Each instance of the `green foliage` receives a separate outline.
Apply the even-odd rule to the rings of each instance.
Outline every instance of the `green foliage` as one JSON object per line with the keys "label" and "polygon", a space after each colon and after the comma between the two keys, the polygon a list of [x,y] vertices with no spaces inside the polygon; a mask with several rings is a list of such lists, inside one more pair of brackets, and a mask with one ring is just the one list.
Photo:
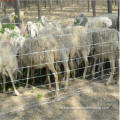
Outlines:
{"label": "green foliage", "polygon": [[1,26],[4,28],[9,28],[9,24],[5,24]]}
{"label": "green foliage", "polygon": [[11,30],[14,30],[16,26],[15,24],[11,24],[10,27]]}
{"label": "green foliage", "polygon": [[36,89],[36,87],[33,86],[32,89],[34,92]]}
{"label": "green foliage", "polygon": [[79,23],[79,19],[76,18],[74,22],[74,25],[78,25]]}
{"label": "green foliage", "polygon": [[[8,29],[14,30],[16,26],[15,24],[10,24],[12,25],[6,24],[2,25],[2,28],[0,29],[0,33],[4,34],[5,30],[5,28],[10,28]],[[13,34],[16,35],[16,32]]]}
{"label": "green foliage", "polygon": [[36,21],[38,22],[42,22],[41,18]]}
{"label": "green foliage", "polygon": [[3,27],[0,29],[0,33],[4,34],[5,30]]}
{"label": "green foliage", "polygon": [[43,97],[43,94],[38,94],[37,98],[40,99]]}
{"label": "green foliage", "polygon": [[18,16],[16,13],[14,16],[14,20],[15,20],[19,17]]}

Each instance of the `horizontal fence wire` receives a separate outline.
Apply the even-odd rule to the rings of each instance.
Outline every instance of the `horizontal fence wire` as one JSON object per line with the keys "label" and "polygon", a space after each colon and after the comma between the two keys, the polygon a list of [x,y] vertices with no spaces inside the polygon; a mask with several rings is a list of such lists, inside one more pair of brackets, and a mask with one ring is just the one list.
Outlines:
{"label": "horizontal fence wire", "polygon": [[[19,48],[17,52],[19,53],[17,54],[12,54],[11,57],[13,57],[17,58],[17,63],[19,59],[19,66],[16,68],[9,68],[6,70],[17,72],[17,78],[14,78],[13,83],[15,83],[15,86],[24,86],[24,91],[25,90],[28,91],[33,89],[33,88],[37,89],[41,89],[43,88],[47,89],[47,91],[44,95],[48,95],[54,93],[54,95],[56,91],[60,92],[59,98],[51,95],[52,96],[43,97],[44,101],[44,102],[29,101],[31,99],[36,97],[31,95],[26,96],[23,94],[20,95],[27,103],[16,105],[10,106],[7,110],[3,110],[3,111],[0,109],[0,117],[7,115],[5,114],[10,114],[17,113],[23,111],[29,110],[30,108],[42,106],[44,105],[58,102],[63,101],[73,96],[78,96],[82,93],[86,94],[84,95],[89,95],[89,93],[85,91],[84,87],[88,85],[86,85],[82,86],[74,84],[68,86],[67,90],[71,89],[72,87],[73,91],[71,92],[66,92],[66,88],[61,86],[58,90],[54,85],[63,83],[65,84],[68,80],[68,84],[78,79],[79,80],[83,79],[83,73],[86,68],[90,71],[90,72],[86,74],[86,78],[89,83],[89,87],[94,90],[94,86],[91,84],[94,82],[102,84],[107,82],[109,78],[109,76],[114,75],[114,79],[117,81],[115,77],[117,77],[119,73],[119,68],[118,64],[120,63],[119,55],[120,51],[120,49],[114,50],[112,44],[119,43],[119,41],[113,41],[112,39],[112,35],[109,37],[111,37],[110,41],[106,41],[106,33],[112,29],[103,29],[101,28],[93,30],[89,29],[89,31],[87,32],[83,32],[83,34],[89,34],[89,38],[91,43],[87,42],[83,45],[71,46],[68,49],[64,43],[61,48],[57,47],[53,47],[52,49],[44,49],[41,51],[34,51],[34,49],[32,49],[32,41],[29,45],[30,51],[25,53],[23,52],[23,48]],[[52,35],[58,39],[58,42],[63,41],[72,37],[73,34],[66,34],[62,32],[61,30],[59,34],[55,31],[51,31],[51,29],[47,28],[45,34],[41,33],[36,37],[35,38],[29,37],[31,36],[25,38],[26,40],[30,40],[35,41],[48,38]],[[69,54],[64,57],[64,59],[57,60],[51,61],[53,60],[46,61],[42,63],[38,63],[38,64],[33,63],[33,57],[36,56],[41,56],[47,54],[47,57],[51,59],[49,54],[59,53],[63,53]],[[11,87],[11,83],[10,78],[6,77],[8,81],[3,81],[3,79],[0,79],[0,95],[6,94],[11,96],[14,91]],[[85,63],[83,55],[78,55],[77,53],[78,51],[84,49],[88,49],[86,48],[90,48],[90,52],[87,56],[88,60],[88,66],[85,66]],[[49,73],[46,72],[48,70],[44,70],[42,69],[51,64],[56,65],[62,64],[62,70],[60,66],[60,71],[52,72],[49,69]],[[95,43],[93,41],[93,33],[94,33],[98,32],[100,36],[101,32],[103,34],[103,38],[101,39],[105,39],[101,42],[99,41]],[[86,3],[88,2],[86,1],[80,0],[76,0],[75,3],[77,3],[84,2],[84,5],[82,7],[73,9],[74,10],[60,10],[64,12],[68,11],[78,10],[82,9],[82,11],[88,7]],[[68,65],[71,61],[75,63],[75,65],[73,69],[71,69],[69,65],[69,70],[65,69],[64,63],[68,63]],[[67,22],[63,20],[47,20],[47,22],[54,23],[62,24]],[[0,46],[6,42],[8,43],[8,45],[12,43],[6,39],[2,40],[1,39],[2,34],[0,32]],[[28,56],[30,61],[29,65],[24,65],[23,58]],[[57,83],[52,77],[55,75],[61,75],[62,77]],[[11,100],[1,101],[0,99],[0,107],[4,104],[8,104],[7,103],[11,104]],[[4,25],[10,25],[14,24],[15,25],[19,25],[23,23],[19,22],[21,23],[7,23],[5,22],[1,24]],[[106,59],[105,60],[106,56],[111,56],[115,53],[117,57],[112,59]],[[73,57],[70,57],[70,51],[75,49],[76,53]],[[54,8],[56,0],[52,0],[53,4],[52,8],[51,6],[51,11],[55,11]],[[51,83],[45,83],[46,77],[49,76],[51,81]],[[41,12],[45,11],[43,8],[45,3],[41,2]],[[0,54],[0,57],[4,57],[4,59],[9,59],[9,56]],[[4,85],[7,86],[7,89],[3,94],[2,90]],[[100,52],[95,52],[95,48],[96,46],[102,48],[98,51]],[[51,85],[55,88],[52,90],[47,88],[50,84]],[[105,50],[104,48],[110,45],[111,46],[110,50]],[[4,73],[8,76],[7,72],[0,69],[0,73]],[[70,76],[67,80],[66,76],[67,72],[70,72]],[[49,7],[50,7],[47,2],[46,5],[46,9],[50,11]],[[35,20],[31,22],[34,24],[40,23],[40,21],[35,21]],[[111,67],[110,63],[113,63],[114,61],[116,65],[114,67]],[[38,67],[39,73],[35,71],[34,75],[32,72]],[[77,16],[75,15],[69,15],[69,18],[74,18]],[[16,36],[11,37],[15,40],[19,37],[21,37],[16,35]],[[27,75],[27,69],[30,68],[29,77]],[[28,21],[24,21],[24,26],[27,26]],[[29,80],[28,87],[25,87],[26,85],[26,81]],[[76,75],[74,79],[72,75],[74,71]],[[18,42],[21,46],[23,41],[22,40]],[[95,65],[95,71],[93,74],[92,70]],[[63,4],[65,2],[69,2],[69,0],[63,0]],[[36,10],[32,10],[33,13],[38,12],[37,9]],[[112,69],[115,69],[115,73],[111,73]],[[33,79],[35,79],[35,84],[32,84]],[[29,0],[29,2],[36,2],[33,0]],[[94,63],[95,58],[97,59],[96,63]],[[24,2],[27,0],[23,0],[20,2]],[[70,32],[74,32],[72,28]],[[79,35],[79,31],[76,35],[76,36]],[[43,75],[42,70],[45,72]],[[62,15],[64,17],[66,17],[66,15]],[[108,1],[106,0],[100,0],[103,1]],[[61,16],[59,14],[56,16]],[[71,7],[74,8],[74,5]],[[2,2],[4,1],[0,1],[0,3]],[[65,7],[67,6],[63,6],[63,8]],[[101,59],[103,58],[105,59],[104,60]],[[9,88],[11,88],[10,92]],[[96,109],[98,108],[94,108],[92,109]],[[12,0],[13,3],[14,0]],[[59,0],[57,1],[60,2]],[[103,75],[101,74],[104,73]],[[95,75],[94,77],[92,76]],[[19,87],[18,90],[19,92]]]}
{"label": "horizontal fence wire", "polygon": [[[52,100],[41,103],[34,102],[30,102],[28,103],[15,106],[16,107],[18,107],[14,110],[11,110],[11,109],[15,108],[13,106],[10,108],[8,109],[12,111],[10,111],[1,113],[0,112],[0,116],[6,115],[7,114],[14,113],[22,111],[27,110],[30,108],[37,106],[39,106],[52,103],[62,101],[66,99],[75,95],[77,95],[81,94],[81,92],[87,95],[88,94],[90,93],[85,92],[84,89],[85,86],[84,85],[82,89],[81,86],[79,89],[79,85],[77,88],[78,89],[73,90],[73,92],[69,94],[68,93],[64,93],[60,94],[60,97],[58,98],[56,98]],[[28,105],[28,108],[24,109],[26,108],[22,109],[24,108],[17,108],[19,107],[26,106],[24,105]],[[48,98],[43,98],[47,100],[48,100],[52,98],[53,98],[55,97],[50,97]],[[71,87],[70,85],[68,89],[73,87],[74,89],[74,87],[72,84]],[[93,86],[89,88],[94,88],[94,86]],[[2,105],[4,103],[3,101]],[[92,106],[91,109],[93,109]],[[61,90],[63,89],[62,87]],[[105,80],[107,80],[106,78]],[[28,96],[27,98],[29,98]],[[26,100],[26,97],[25,98]]]}
{"label": "horizontal fence wire", "polygon": [[[36,76],[28,78],[22,79],[14,80],[14,82],[25,81],[28,79],[32,79],[45,77],[46,76],[50,76],[54,74],[60,74],[68,72],[66,71],[60,71],[62,72],[58,72],[44,75]],[[86,68],[90,68],[94,65],[91,65],[87,67],[76,68],[76,69],[69,70],[67,71],[71,72],[84,69]],[[95,64],[97,66],[98,65],[102,65],[106,63],[108,63],[108,61],[104,62],[103,62]],[[103,71],[110,70],[113,68],[106,68],[108,69],[104,69]],[[10,83],[12,82],[10,81],[6,82],[5,83],[5,84]],[[94,74],[102,72],[102,70],[99,72],[95,72]],[[86,76],[90,76],[91,74],[90,75],[86,75]],[[118,68],[120,67],[116,67],[114,68]],[[0,83],[0,84],[4,84],[2,83]],[[119,60],[114,60],[117,61]],[[31,67],[30,65],[29,67]],[[27,66],[27,68],[28,68],[28,67]]]}

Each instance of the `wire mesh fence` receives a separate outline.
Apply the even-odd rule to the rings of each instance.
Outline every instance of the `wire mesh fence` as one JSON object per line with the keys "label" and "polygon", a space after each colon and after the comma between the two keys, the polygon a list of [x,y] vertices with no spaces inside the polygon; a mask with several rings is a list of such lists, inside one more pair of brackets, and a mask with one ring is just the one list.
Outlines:
{"label": "wire mesh fence", "polygon": [[[6,46],[5,41],[0,41],[1,46],[3,49],[1,56],[1,60],[4,60],[3,68],[1,68],[1,73],[6,76],[8,71],[8,75],[10,75],[9,72],[13,73],[17,70],[19,74],[15,79],[15,75],[13,75],[13,81],[11,80],[11,76],[7,77],[7,82],[5,78],[0,83],[1,88],[1,92],[10,93],[15,92],[12,90],[11,83],[15,83],[15,87],[26,86],[25,90],[33,90],[39,88],[43,88],[45,85],[47,90],[49,85],[49,89],[46,94],[53,93],[57,91],[60,92],[69,89],[75,85],[69,85],[69,82],[73,81],[73,83],[75,79],[88,79],[89,82],[95,81],[99,82],[102,81],[105,83],[108,81],[113,82],[118,80],[119,62],[119,33],[115,30],[106,28],[104,29],[98,29],[87,32],[75,33],[74,37],[74,31],[72,31],[72,34],[66,34],[52,35],[52,39],[51,38],[51,34],[44,34],[44,36],[40,35],[38,37],[30,39],[30,37],[26,38],[24,43],[25,47],[23,45],[19,50],[17,54],[9,55],[9,51],[6,49],[10,50],[10,45],[9,41]],[[60,94],[61,97],[45,102],[41,103],[41,105],[57,101],[62,100],[62,98],[66,98],[69,94],[63,93],[62,95]],[[79,88],[79,86],[72,95],[78,94],[82,89],[84,92],[84,88]],[[36,106],[36,101],[31,103],[27,103],[29,107]],[[17,60],[17,68],[14,68],[14,64],[16,64],[16,61],[12,61],[9,59],[13,58],[17,58],[13,60]],[[4,64],[7,60],[12,63],[13,66],[9,66],[9,64]],[[18,112],[20,109],[14,109],[9,112]],[[87,36],[87,40],[83,38],[81,40],[81,35]],[[47,100],[54,97],[43,98]],[[23,99],[29,99],[30,95]],[[8,112],[4,112],[0,115],[6,114]],[[51,40],[56,43],[57,44],[52,43],[51,45]],[[88,60],[88,65],[84,62]],[[93,36],[97,34],[100,37],[94,36]],[[85,52],[88,52],[85,57]],[[47,43],[49,46],[45,47]],[[51,88],[55,88],[52,91]],[[87,41],[89,38],[90,42]],[[51,65],[54,67],[52,69]],[[55,38],[55,41],[52,40]],[[71,97],[72,93],[70,93]],[[14,108],[18,107],[18,105]],[[77,39],[75,37],[76,35]],[[52,46],[52,48],[49,47]],[[11,88],[11,90],[8,89]],[[84,40],[84,45],[83,43]],[[67,89],[66,87],[67,84]],[[7,86],[7,91],[6,89]],[[42,98],[42,93],[41,96]]]}
{"label": "wire mesh fence", "polygon": [[[72,97],[79,96],[83,95],[88,97],[91,92],[86,91],[86,86],[92,91],[100,89],[104,86],[103,90],[105,99],[109,91],[105,90],[105,87],[110,84],[115,84],[119,82],[119,46],[119,42],[120,32],[115,29],[99,27],[94,28],[90,28],[83,26],[75,25],[71,25],[67,20],[66,23],[63,19],[57,20],[46,20],[50,24],[47,26],[43,26],[45,25],[40,23],[43,21],[36,21],[37,17],[37,11],[33,1],[30,2],[29,5],[33,4],[32,9],[31,6],[27,9],[26,15],[31,16],[31,18],[25,18],[24,25],[24,30],[22,30],[16,26],[17,24],[21,25],[21,23],[6,23],[6,21],[0,24],[0,28],[3,28],[2,26],[6,26],[0,32],[0,97],[1,95],[0,104],[0,118],[1,118],[10,114],[20,113],[22,111],[29,111],[31,108],[40,107],[44,105],[49,105],[53,103],[62,102]],[[73,2],[65,1],[62,2],[62,6],[55,1],[52,0],[52,6],[44,1],[41,1],[41,14],[52,15],[60,16],[73,19],[76,16],[77,12],[86,12],[88,7],[88,1],[81,2],[77,0]],[[75,108],[76,109],[86,109],[90,110],[103,109],[107,110],[111,108],[111,102],[109,105],[105,105],[101,106],[97,105],[90,105],[82,107]],[[101,2],[97,1],[97,11],[99,11],[100,6],[103,6],[104,13],[108,11],[104,7],[108,4],[105,2]],[[102,104],[106,101],[100,99],[98,93],[96,96],[98,101]],[[59,11],[63,13],[71,12],[76,14],[70,14],[67,17],[66,14],[60,14]],[[74,109],[72,108],[61,106],[61,109]],[[95,87],[94,83],[99,83],[99,86]],[[17,99],[21,100],[22,102],[18,104]],[[66,8],[72,5],[72,8],[68,9]],[[92,10],[90,7],[90,14],[92,14]],[[9,8],[8,13],[13,10]],[[118,93],[115,97],[115,99],[118,98]],[[25,8],[21,5],[21,10]],[[113,8],[116,12],[117,7]],[[30,15],[32,12],[35,16]],[[52,12],[48,13],[51,9]],[[14,94],[19,96],[13,96]],[[60,6],[60,11],[58,6]],[[98,92],[101,94],[103,92]],[[117,2],[114,4],[118,4]],[[61,26],[61,22],[63,25]],[[38,120],[41,118],[37,118]]]}

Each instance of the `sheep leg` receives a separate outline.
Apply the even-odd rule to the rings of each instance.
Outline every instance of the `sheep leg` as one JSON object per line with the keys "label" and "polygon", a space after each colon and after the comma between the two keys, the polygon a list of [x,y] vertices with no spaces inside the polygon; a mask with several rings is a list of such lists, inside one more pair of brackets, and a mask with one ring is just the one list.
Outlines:
{"label": "sheep leg", "polygon": [[[61,72],[61,70],[57,62],[56,67],[57,72]],[[58,74],[59,80],[62,80],[62,75],[61,74],[63,73],[60,73]]]}
{"label": "sheep leg", "polygon": [[56,70],[58,73],[58,80],[63,82],[59,82],[61,83],[59,85],[63,86],[63,83],[65,79],[65,76],[62,76],[63,72],[62,74],[60,66],[57,62],[55,65]]}
{"label": "sheep leg", "polygon": [[69,66],[68,65],[68,61],[65,61],[64,64],[66,75],[66,79],[65,77],[66,80],[65,89],[67,89],[69,80],[70,74]]}
{"label": "sheep leg", "polygon": [[49,69],[48,68],[46,69],[47,75],[47,80],[49,84],[49,89],[51,89],[51,83],[49,73]]}
{"label": "sheep leg", "polygon": [[107,82],[106,81],[106,85],[108,85],[112,83],[113,78],[115,71],[115,61],[113,59],[111,60],[110,61],[111,73],[109,78]]}
{"label": "sheep leg", "polygon": [[4,75],[2,75],[3,81],[3,93],[7,92],[6,91],[6,85],[5,82],[6,84],[6,79]]}
{"label": "sheep leg", "polygon": [[104,63],[104,58],[102,57],[101,63],[102,62],[100,66],[101,66],[101,77],[103,80],[104,72],[104,65],[103,61]]}
{"label": "sheep leg", "polygon": [[11,80],[12,84],[15,94],[16,95],[18,96],[19,94],[19,92],[17,91],[15,86],[13,77],[10,71],[8,70],[7,70]]}
{"label": "sheep leg", "polygon": [[53,64],[49,64],[49,66],[48,66],[51,71],[53,74],[55,79],[56,87],[56,94],[58,97],[59,85],[58,80],[58,76],[55,69]]}
{"label": "sheep leg", "polygon": [[72,72],[73,79],[75,79],[75,74],[74,65],[72,60],[70,60],[70,65]]}
{"label": "sheep leg", "polygon": [[34,68],[32,71],[32,75],[33,79],[32,77],[33,81],[32,79],[32,86],[35,82],[34,73]]}
{"label": "sheep leg", "polygon": [[27,71],[27,75],[26,86],[24,87],[28,88],[29,79],[29,75],[30,69],[28,66]]}
{"label": "sheep leg", "polygon": [[94,79],[95,78],[95,74],[96,62],[97,60],[95,56],[94,61],[94,63],[92,71],[92,78]]}
{"label": "sheep leg", "polygon": [[86,77],[86,75],[88,67],[88,60],[87,55],[83,54],[84,61],[85,63],[85,67],[83,75],[83,79],[87,78]]}

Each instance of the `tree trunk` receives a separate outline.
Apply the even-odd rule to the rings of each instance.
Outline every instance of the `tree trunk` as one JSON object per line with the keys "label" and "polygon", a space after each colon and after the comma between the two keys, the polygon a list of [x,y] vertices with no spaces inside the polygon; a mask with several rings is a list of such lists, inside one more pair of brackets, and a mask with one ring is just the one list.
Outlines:
{"label": "tree trunk", "polygon": [[92,7],[93,15],[95,18],[96,14],[96,0],[92,0],[91,3],[92,1]]}
{"label": "tree trunk", "polygon": [[44,5],[45,9],[47,6],[47,2],[48,1],[44,0]]}
{"label": "tree trunk", "polygon": [[62,12],[63,6],[63,2],[64,1],[60,0],[60,6]]}
{"label": "tree trunk", "polygon": [[108,12],[108,13],[112,13],[112,0],[107,0]]}
{"label": "tree trunk", "polygon": [[40,10],[40,0],[38,0],[38,19],[42,18],[41,17]]}
{"label": "tree trunk", "polygon": [[115,7],[117,4],[117,0],[115,0]]}
{"label": "tree trunk", "polygon": [[56,1],[57,6],[59,3],[59,1],[57,0]]}
{"label": "tree trunk", "polygon": [[6,10],[6,2],[2,2],[2,9],[4,13],[5,17],[7,13]]}
{"label": "tree trunk", "polygon": [[118,1],[118,31],[120,31],[120,1]]}
{"label": "tree trunk", "polygon": [[20,13],[19,9],[20,5],[20,1],[18,0],[16,0],[14,6],[15,4],[14,8],[15,14],[19,17],[15,19],[16,24],[19,28],[20,24]]}
{"label": "tree trunk", "polygon": [[88,13],[90,8],[89,0],[88,1]]}
{"label": "tree trunk", "polygon": [[52,0],[49,0],[49,5],[51,11],[52,5]]}

